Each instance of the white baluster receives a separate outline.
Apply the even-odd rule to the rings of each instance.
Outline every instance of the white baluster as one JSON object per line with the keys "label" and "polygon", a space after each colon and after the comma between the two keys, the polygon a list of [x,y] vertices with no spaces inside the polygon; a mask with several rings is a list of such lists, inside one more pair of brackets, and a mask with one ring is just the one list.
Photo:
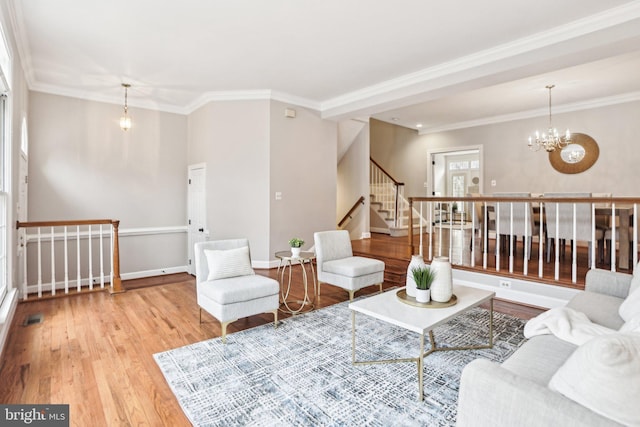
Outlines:
{"label": "white baluster", "polygon": [[100,253],[100,282],[101,288],[104,288],[105,283],[104,278],[104,264],[103,243],[103,228],[102,224],[100,224],[99,229],[99,233],[100,233],[99,237]]}
{"label": "white baluster", "polygon": [[37,284],[38,290],[38,297],[41,298],[42,296],[42,261],[41,238],[41,230],[39,226],[37,229],[37,244],[38,266],[38,280]]}
{"label": "white baluster", "polygon": [[56,290],[55,267],[55,238],[54,227],[50,228],[51,237],[50,235],[51,255],[51,294],[55,296]]}
{"label": "white baluster", "polygon": [[67,226],[64,226],[64,275],[65,289],[65,293],[68,294],[69,292],[69,278],[68,269],[69,265],[68,256],[68,235]]}
{"label": "white baluster", "polygon": [[92,227],[90,224],[88,227],[88,264],[89,270],[88,268],[89,278],[89,289],[93,291],[93,271],[92,264],[93,266],[92,249]]}
{"label": "white baluster", "polygon": [[76,228],[76,235],[77,257],[77,291],[80,292],[81,290],[81,258],[80,237],[80,228],[79,224]]}

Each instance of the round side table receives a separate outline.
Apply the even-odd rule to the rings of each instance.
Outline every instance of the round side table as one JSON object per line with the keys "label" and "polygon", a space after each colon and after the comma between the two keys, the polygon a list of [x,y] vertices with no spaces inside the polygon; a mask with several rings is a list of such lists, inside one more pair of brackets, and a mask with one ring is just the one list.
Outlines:
{"label": "round side table", "polygon": [[[301,313],[313,310],[314,308],[317,291],[317,281],[313,264],[315,257],[314,252],[301,252],[299,256],[295,257],[288,251],[280,251],[275,253],[276,258],[280,259],[277,274],[281,292],[281,304],[280,311],[287,312],[295,315]],[[304,291],[304,296],[302,300],[297,299],[293,301],[290,297],[293,265],[300,265],[302,273],[302,280]],[[309,295],[308,277],[306,265],[309,266],[313,282],[313,297]],[[300,305],[297,309],[291,307],[291,303]],[[288,269],[288,278],[285,284],[285,276]]]}

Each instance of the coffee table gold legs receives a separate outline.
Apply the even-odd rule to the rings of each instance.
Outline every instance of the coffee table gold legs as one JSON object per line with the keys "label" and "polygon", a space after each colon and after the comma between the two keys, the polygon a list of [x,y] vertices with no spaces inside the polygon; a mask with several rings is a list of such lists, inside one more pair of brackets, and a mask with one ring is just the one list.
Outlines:
{"label": "coffee table gold legs", "polygon": [[429,337],[431,348],[425,352],[425,333],[420,334],[420,348],[418,357],[412,358],[378,360],[356,361],[356,311],[351,310],[352,330],[352,364],[356,365],[412,362],[417,362],[419,389],[418,400],[422,402],[424,390],[423,388],[424,374],[424,357],[434,352],[439,351],[468,350],[493,348],[493,299],[490,299],[489,322],[489,344],[473,346],[447,347],[437,347],[433,331],[429,330]]}

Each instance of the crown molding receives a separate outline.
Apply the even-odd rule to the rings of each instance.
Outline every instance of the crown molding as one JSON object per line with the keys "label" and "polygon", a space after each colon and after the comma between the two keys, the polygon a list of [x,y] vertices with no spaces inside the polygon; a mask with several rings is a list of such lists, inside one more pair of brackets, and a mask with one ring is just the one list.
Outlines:
{"label": "crown molding", "polygon": [[262,90],[230,91],[217,91],[207,92],[203,94],[185,108],[186,114],[190,114],[199,108],[211,102],[254,100],[275,100],[286,103],[315,110],[319,110],[319,103],[315,101],[281,92],[266,89]]}
{"label": "crown molding", "polygon": [[322,102],[321,109],[324,118],[346,113],[346,111],[364,107],[370,104],[379,102],[379,98],[394,97],[394,92],[405,91],[410,91],[412,86],[421,86],[423,90],[428,89],[434,90],[446,87],[446,78],[457,73],[467,73],[481,67],[521,55],[528,54],[550,46],[556,44],[574,39],[632,21],[640,19],[640,0],[630,3],[595,14],[540,33],[519,39],[424,69],[354,91]]}
{"label": "crown molding", "polygon": [[[11,0],[7,2],[8,18],[12,27],[11,32],[13,35],[25,78],[28,87],[31,88],[35,82],[35,78],[31,59],[28,38],[26,33],[21,3],[15,0]],[[14,51],[10,45],[9,50]]]}
{"label": "crown molding", "polygon": [[[28,89],[33,91],[91,101],[101,102],[110,104],[123,105],[123,97],[117,97],[100,94],[98,93],[59,87],[60,86],[37,83]],[[129,98],[127,106],[171,113],[185,115],[190,114],[185,109],[174,105],[166,104],[161,104],[150,101]]]}
{"label": "crown molding", "polygon": [[[453,123],[441,126],[423,128],[419,131],[419,135],[424,135],[462,129],[496,124],[518,120],[547,116],[549,112],[548,108],[541,108],[539,109],[531,110],[508,114],[488,117],[475,120]],[[631,102],[640,101],[640,91],[600,98],[574,103],[562,105],[554,105],[554,114],[568,113],[585,110],[621,104]]]}

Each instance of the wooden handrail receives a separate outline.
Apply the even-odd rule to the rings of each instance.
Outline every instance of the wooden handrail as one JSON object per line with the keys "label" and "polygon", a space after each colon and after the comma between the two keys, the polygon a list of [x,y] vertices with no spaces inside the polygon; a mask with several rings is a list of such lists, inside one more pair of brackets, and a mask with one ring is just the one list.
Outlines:
{"label": "wooden handrail", "polygon": [[498,202],[519,202],[542,203],[574,203],[605,204],[609,205],[613,204],[626,205],[631,205],[640,204],[640,197],[546,197],[542,196],[530,197],[516,197],[485,195],[480,196],[464,197],[438,196],[431,196],[409,197],[409,224],[408,243],[413,254],[415,252],[415,248],[413,232],[413,206],[414,202],[458,202],[462,203],[467,202],[471,203],[476,202],[487,202],[491,203]]}
{"label": "wooden handrail", "polygon": [[342,226],[344,222],[351,218],[351,214],[358,208],[360,204],[364,204],[365,199],[362,195],[358,200],[351,208],[343,218],[338,224],[338,228]]}
{"label": "wooden handrail", "polygon": [[82,226],[99,225],[111,225],[113,229],[113,252],[112,256],[113,262],[113,282],[110,288],[110,292],[111,294],[124,292],[120,274],[119,249],[119,238],[118,236],[119,220],[105,219],[90,219],[88,220],[70,220],[48,221],[42,221],[24,222],[16,221],[16,229],[25,228],[48,227]]}
{"label": "wooden handrail", "polygon": [[370,161],[380,169],[389,179],[393,181],[395,185],[406,185],[402,182],[400,182],[395,179],[379,164],[372,158],[370,156]]}

